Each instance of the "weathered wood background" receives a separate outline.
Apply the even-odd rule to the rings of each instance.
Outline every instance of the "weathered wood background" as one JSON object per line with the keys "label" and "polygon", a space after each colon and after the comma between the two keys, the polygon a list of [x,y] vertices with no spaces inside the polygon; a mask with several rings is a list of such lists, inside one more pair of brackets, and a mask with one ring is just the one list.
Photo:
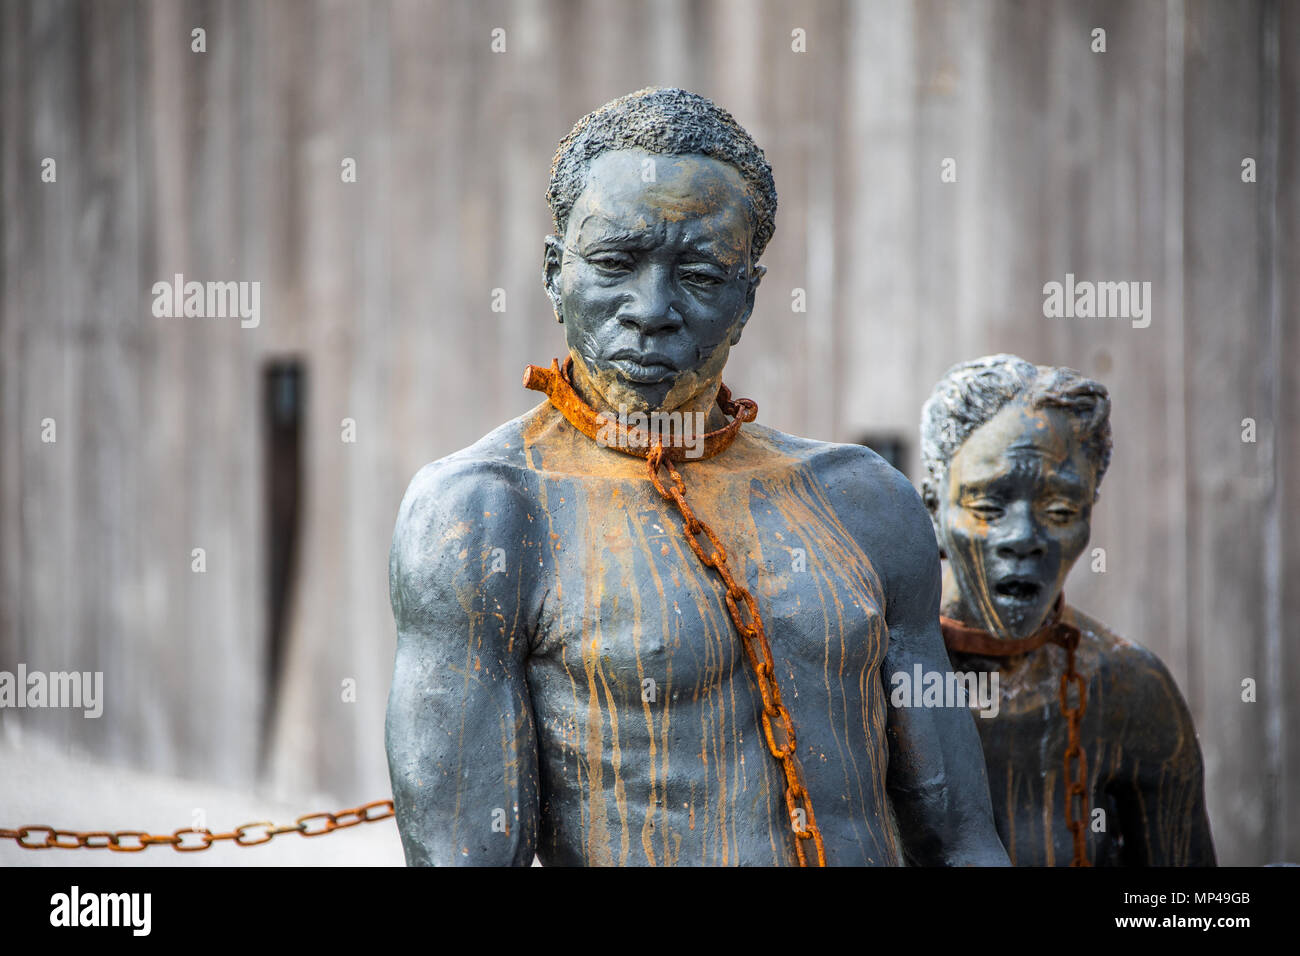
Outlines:
{"label": "weathered wood background", "polygon": [[[562,353],[540,282],[547,174],[554,145],[579,116],[616,95],[647,85],[683,85],[715,98],[748,127],[773,162],[781,202],[759,303],[727,378],[775,427],[828,440],[901,435],[915,480],[918,411],[932,384],[953,362],[999,350],[1097,375],[1113,390],[1116,449],[1094,522],[1093,545],[1106,550],[1104,575],[1081,563],[1067,587],[1071,600],[1160,654],[1189,698],[1206,757],[1211,818],[1223,863],[1300,860],[1300,379],[1300,5],[1274,2],[597,2],[3,2],[0,9],[4,256],[0,302],[0,668],[104,670],[108,703],[99,721],[60,711],[0,711],[2,726],[136,769],[356,803],[389,793],[381,731],[394,643],[385,562],[398,499],[414,471],[536,403],[520,386],[522,367]],[[282,680],[269,680],[261,385],[264,366],[290,357],[307,371],[302,515]],[[152,317],[150,286],[179,272],[191,279],[261,281],[262,323]],[[1082,279],[1151,281],[1153,322],[1043,318],[1041,286],[1070,272]],[[957,183],[940,182],[940,162],[956,159]],[[344,157],[357,160],[358,182],[340,181]],[[1258,182],[1242,183],[1242,158],[1257,161]],[[56,420],[57,442],[41,442],[42,419]],[[341,419],[356,420],[356,443],[341,441]],[[193,28],[206,29],[206,53],[191,52]],[[1106,29],[1106,53],[1090,50],[1093,28]],[[57,182],[41,182],[43,158],[56,160]],[[1257,681],[1257,702],[1242,702],[1242,679]],[[206,573],[190,570],[195,547],[206,549]],[[1242,442],[1243,418],[1255,419],[1258,441]],[[793,289],[806,290],[807,312],[791,311]],[[493,289],[505,289],[506,311],[492,312]]]}

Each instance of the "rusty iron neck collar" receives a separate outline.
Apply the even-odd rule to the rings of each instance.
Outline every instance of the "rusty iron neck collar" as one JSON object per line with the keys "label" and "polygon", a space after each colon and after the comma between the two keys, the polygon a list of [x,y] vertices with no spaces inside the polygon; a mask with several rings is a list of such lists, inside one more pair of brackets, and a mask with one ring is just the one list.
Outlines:
{"label": "rusty iron neck collar", "polygon": [[1058,597],[1049,616],[1034,633],[1024,638],[1000,638],[984,630],[967,625],[952,618],[940,615],[940,624],[946,646],[951,651],[993,658],[1011,657],[1034,652],[1049,642],[1070,650],[1077,646],[1080,639],[1080,633],[1077,627],[1063,620],[1064,599],[1062,591]]}
{"label": "rusty iron neck collar", "polygon": [[701,446],[690,447],[680,439],[665,444],[662,436],[623,423],[616,418],[596,411],[583,400],[572,385],[573,356],[567,356],[562,366],[554,358],[549,369],[534,365],[527,366],[523,380],[524,387],[545,393],[553,406],[578,430],[592,440],[632,456],[648,458],[657,446],[662,448],[662,457],[671,461],[702,460],[721,453],[735,440],[743,423],[755,421],[758,405],[748,398],[732,399],[730,391],[725,385],[720,385],[716,401],[719,408],[732,419],[727,425],[703,435]]}

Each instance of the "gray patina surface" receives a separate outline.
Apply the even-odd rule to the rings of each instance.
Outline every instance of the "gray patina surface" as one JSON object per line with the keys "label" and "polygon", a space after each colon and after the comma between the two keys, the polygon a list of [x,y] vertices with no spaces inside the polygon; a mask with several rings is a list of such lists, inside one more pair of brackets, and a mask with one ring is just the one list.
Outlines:
{"label": "gray patina surface", "polygon": [[[389,566],[399,644],[387,720],[387,746],[399,827],[410,864],[527,864],[536,852],[548,864],[792,864],[795,856],[781,773],[763,741],[757,688],[716,582],[686,547],[678,514],[653,491],[643,461],[594,443],[544,403],[462,451],[422,468],[402,501]],[[1005,864],[994,828],[978,739],[967,710],[889,708],[885,675],[899,670],[948,668],[938,626],[939,562],[926,511],[908,482],[867,448],[808,441],[754,423],[721,455],[681,466],[693,508],[726,544],[734,574],[757,598],[776,660],[776,676],[799,732],[799,754],[831,864]],[[584,118],[559,146],[550,193],[557,233],[545,242],[545,284],[564,327],[578,392],[596,409],[703,413],[710,430],[722,422],[714,401],[730,349],[739,342],[764,270],[757,262],[773,229],[776,198],[769,166],[743,129],[710,102],[682,90],[633,93]]]}
{"label": "gray patina surface", "polygon": [[[1106,387],[1070,369],[1037,366],[1011,355],[995,355],[954,366],[938,384],[923,411],[922,446],[927,472],[922,488],[945,556],[943,615],[1007,641],[1029,637],[1044,623],[1089,540],[1093,505],[1111,456],[1110,401]],[[1216,859],[1205,806],[1201,752],[1186,704],[1168,670],[1154,654],[1067,605],[1062,616],[1081,631],[1076,667],[1086,685],[1086,707],[1079,738],[1086,757],[1087,856],[1094,865],[1213,865]],[[985,753],[999,832],[1015,865],[1062,865],[1072,861],[1063,784],[1067,726],[1057,697],[1066,651],[1051,644],[1029,653],[998,659],[961,653],[951,655],[956,668],[998,671],[1001,697],[995,716],[977,721]]]}

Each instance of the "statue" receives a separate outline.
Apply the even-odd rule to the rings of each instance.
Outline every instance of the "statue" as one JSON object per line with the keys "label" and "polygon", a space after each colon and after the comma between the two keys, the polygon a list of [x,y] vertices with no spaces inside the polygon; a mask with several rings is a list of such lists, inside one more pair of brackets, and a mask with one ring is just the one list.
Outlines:
{"label": "statue", "polygon": [[1111,457],[1110,402],[1106,388],[1070,369],[1037,366],[1011,355],[994,355],[954,366],[936,386],[922,413],[923,498],[931,513],[945,564],[943,584],[943,632],[955,668],[997,673],[1001,696],[993,717],[978,720],[999,832],[1014,865],[1215,865],[1215,856],[1205,807],[1202,759],[1187,706],[1170,674],[1154,654],[1063,602],[1062,584],[1089,541],[1091,510]]}
{"label": "statue", "polygon": [[569,346],[565,362],[527,369],[526,385],[547,393],[543,404],[416,474],[400,507],[390,560],[391,596],[399,637],[385,733],[397,818],[408,865],[508,864],[593,865],[1008,864],[995,832],[974,721],[967,709],[890,709],[883,674],[900,668],[948,666],[938,623],[939,561],[925,509],[908,482],[867,448],[808,441],[755,424],[755,403],[731,397],[721,373],[750,316],[764,268],[757,263],[773,231],[777,192],[764,154],[730,115],[703,97],[676,89],[647,89],[610,102],[581,120],[558,146],[548,193],[556,228],[544,245],[544,283]]}

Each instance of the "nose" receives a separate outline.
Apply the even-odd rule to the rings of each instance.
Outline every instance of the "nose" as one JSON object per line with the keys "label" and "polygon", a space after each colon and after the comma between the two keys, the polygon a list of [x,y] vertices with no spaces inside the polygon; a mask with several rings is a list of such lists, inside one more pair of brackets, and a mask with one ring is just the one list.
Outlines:
{"label": "nose", "polygon": [[1046,553],[1047,544],[1040,523],[1036,520],[1031,503],[1022,501],[1010,505],[1001,524],[1001,533],[995,553],[1002,558],[1018,558],[1037,557]]}
{"label": "nose", "polygon": [[684,323],[677,303],[671,268],[661,264],[651,263],[639,270],[632,288],[628,292],[617,313],[617,319],[623,327],[645,336],[650,336],[675,330]]}

